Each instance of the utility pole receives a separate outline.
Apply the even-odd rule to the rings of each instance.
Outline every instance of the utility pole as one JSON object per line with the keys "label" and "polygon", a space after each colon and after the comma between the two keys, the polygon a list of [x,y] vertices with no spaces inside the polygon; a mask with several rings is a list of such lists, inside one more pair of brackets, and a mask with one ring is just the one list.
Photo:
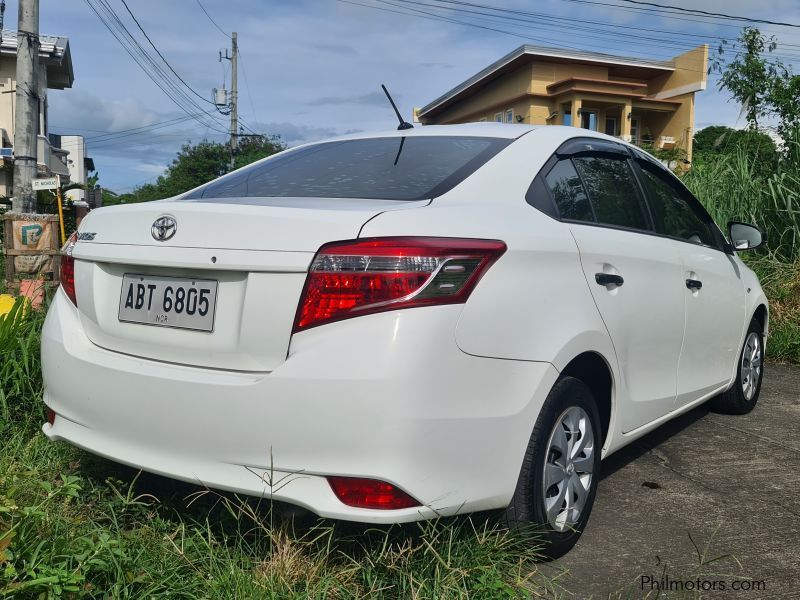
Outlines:
{"label": "utility pole", "polygon": [[231,98],[230,145],[231,149],[230,170],[235,169],[235,154],[237,147],[238,119],[238,41],[237,32],[232,32],[231,38],[232,42],[231,71]]}
{"label": "utility pole", "polygon": [[14,212],[32,213],[36,211],[36,195],[32,188],[32,182],[37,176],[37,136],[39,116],[39,91],[38,70],[40,41],[39,36],[39,0],[19,0],[18,17],[18,38],[16,72],[16,97],[14,139],[14,192],[12,206]]}

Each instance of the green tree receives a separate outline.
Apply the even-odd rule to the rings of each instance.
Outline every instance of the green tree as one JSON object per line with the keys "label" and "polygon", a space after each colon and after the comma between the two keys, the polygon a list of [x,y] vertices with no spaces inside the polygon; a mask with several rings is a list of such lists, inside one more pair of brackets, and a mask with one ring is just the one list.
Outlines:
{"label": "green tree", "polygon": [[[230,165],[230,147],[226,144],[205,140],[197,144],[186,143],[163,175],[159,176],[155,183],[139,186],[132,193],[120,195],[117,199],[118,203],[140,202],[161,199],[178,195],[227,173]],[[277,136],[255,136],[241,138],[234,159],[235,168],[239,168],[260,159],[284,150],[285,146]]]}
{"label": "green tree", "polygon": [[733,59],[727,64],[723,62],[726,41],[719,48],[718,56],[712,61],[710,70],[719,72],[721,76],[719,84],[720,88],[729,91],[732,95],[744,108],[749,128],[757,130],[759,119],[774,112],[772,93],[776,80],[787,77],[789,70],[777,59],[770,59],[766,56],[777,48],[777,42],[774,36],[765,36],[756,27],[745,27],[737,40],[737,50]]}
{"label": "green tree", "polygon": [[787,68],[784,76],[775,79],[769,91],[768,100],[779,120],[778,131],[785,140],[789,140],[795,137],[796,132],[800,129],[800,76],[794,74]]}
{"label": "green tree", "polygon": [[694,135],[693,152],[693,162],[697,163],[706,160],[713,160],[720,155],[734,155],[741,152],[753,158],[760,172],[767,174],[774,172],[780,157],[777,147],[771,138],[763,132],[751,130],[739,130],[724,126],[710,126],[700,130]]}

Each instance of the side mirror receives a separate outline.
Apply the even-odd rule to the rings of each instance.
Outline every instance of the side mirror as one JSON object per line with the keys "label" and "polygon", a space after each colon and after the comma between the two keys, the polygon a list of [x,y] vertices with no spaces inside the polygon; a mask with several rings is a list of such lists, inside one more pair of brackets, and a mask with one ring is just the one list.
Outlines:
{"label": "side mirror", "polygon": [[732,245],[735,250],[751,250],[757,248],[766,243],[766,236],[759,228],[752,225],[740,222],[730,221],[728,225],[729,238]]}

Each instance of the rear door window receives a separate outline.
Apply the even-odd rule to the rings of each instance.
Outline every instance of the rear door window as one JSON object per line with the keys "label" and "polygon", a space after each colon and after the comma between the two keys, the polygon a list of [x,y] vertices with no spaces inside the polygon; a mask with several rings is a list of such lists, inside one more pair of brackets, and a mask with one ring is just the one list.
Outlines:
{"label": "rear door window", "polygon": [[572,159],[582,180],[594,210],[598,223],[643,230],[649,229],[648,223],[637,183],[627,159],[593,155],[579,155]]}
{"label": "rear door window", "polygon": [[548,173],[545,178],[547,185],[551,192],[558,208],[561,218],[570,220],[589,221],[595,221],[589,200],[579,176],[571,160],[565,159],[557,162]]}
{"label": "rear door window", "polygon": [[183,199],[198,200],[209,198],[267,197],[362,198],[396,200],[422,200],[442,195],[460,183],[514,140],[484,137],[414,135],[326,142],[291,150],[239,170],[188,193]]}

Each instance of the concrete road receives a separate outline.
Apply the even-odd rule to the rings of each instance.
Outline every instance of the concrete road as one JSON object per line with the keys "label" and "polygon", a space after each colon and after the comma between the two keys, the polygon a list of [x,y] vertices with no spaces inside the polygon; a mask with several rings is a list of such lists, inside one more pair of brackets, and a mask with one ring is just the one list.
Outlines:
{"label": "concrete road", "polygon": [[670,577],[674,590],[683,587],[683,592],[661,593],[660,598],[698,597],[691,587],[705,587],[702,598],[800,599],[800,368],[769,364],[757,408],[747,416],[718,415],[701,406],[616,453],[603,463],[603,476],[591,518],[583,537],[573,551],[552,566],[568,570],[561,582],[568,589],[567,598],[656,598],[659,579]]}

